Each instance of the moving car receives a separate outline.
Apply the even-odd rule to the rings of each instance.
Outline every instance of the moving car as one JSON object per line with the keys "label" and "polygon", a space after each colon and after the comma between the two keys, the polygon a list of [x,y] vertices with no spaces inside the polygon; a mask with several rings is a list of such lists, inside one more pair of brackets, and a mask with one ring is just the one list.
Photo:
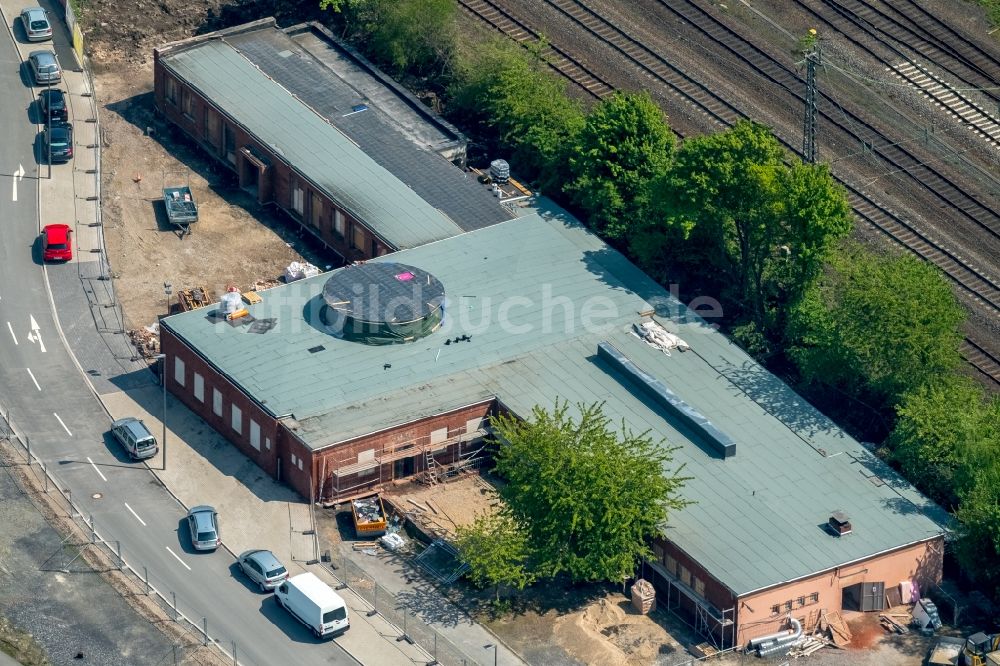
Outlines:
{"label": "moving car", "polygon": [[113,422],[111,432],[131,458],[135,460],[147,459],[156,455],[159,450],[155,438],[143,421],[134,417],[126,417]]}
{"label": "moving car", "polygon": [[212,506],[201,505],[191,508],[187,515],[187,521],[190,529],[192,544],[195,550],[215,550],[221,543],[221,538],[218,521],[218,514]]}
{"label": "moving car", "polygon": [[258,549],[243,552],[238,557],[238,563],[245,575],[252,581],[257,584],[261,592],[265,592],[275,589],[288,578],[288,572],[272,552],[267,550]]}
{"label": "moving car", "polygon": [[67,224],[51,224],[43,227],[42,236],[43,261],[68,261],[72,259],[72,230]]}
{"label": "moving car", "polygon": [[52,38],[52,29],[47,17],[47,12],[40,7],[29,7],[21,10],[20,19],[25,31],[27,40],[31,42],[42,41],[48,40]]}
{"label": "moving car", "polygon": [[51,127],[46,127],[42,132],[42,144],[43,158],[51,163],[65,163],[73,158],[73,125],[62,121],[52,123]]}
{"label": "moving car", "polygon": [[287,579],[275,590],[275,599],[278,604],[306,626],[319,638],[323,638],[345,632],[350,626],[347,607],[343,599],[313,573],[306,572]]}
{"label": "moving car", "polygon": [[41,123],[46,124],[50,121],[68,121],[68,109],[64,92],[62,90],[49,88],[44,90],[39,94],[38,101],[39,108],[41,115]]}
{"label": "moving car", "polygon": [[61,69],[54,53],[50,50],[37,50],[31,52],[28,57],[28,63],[33,75],[34,81],[37,85],[43,85],[61,82]]}

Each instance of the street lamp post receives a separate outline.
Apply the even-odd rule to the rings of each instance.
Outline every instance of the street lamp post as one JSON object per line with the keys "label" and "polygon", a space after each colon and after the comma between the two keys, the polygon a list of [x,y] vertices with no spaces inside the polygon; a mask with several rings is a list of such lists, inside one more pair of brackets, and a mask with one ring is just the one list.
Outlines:
{"label": "street lamp post", "polygon": [[491,643],[483,646],[485,650],[492,649],[494,652],[494,666],[497,666],[498,652],[498,644]]}
{"label": "street lamp post", "polygon": [[153,357],[160,361],[160,379],[162,386],[162,413],[161,417],[162,429],[162,449],[163,461],[162,468],[165,472],[166,466],[167,442],[167,428],[166,424],[167,408],[167,390],[166,392],[167,381],[166,354],[161,353]]}

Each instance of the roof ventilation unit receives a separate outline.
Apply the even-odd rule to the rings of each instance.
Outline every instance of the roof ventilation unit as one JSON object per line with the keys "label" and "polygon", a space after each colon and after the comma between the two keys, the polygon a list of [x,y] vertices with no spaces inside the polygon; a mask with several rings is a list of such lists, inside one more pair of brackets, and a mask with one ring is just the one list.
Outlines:
{"label": "roof ventilation unit", "polygon": [[424,337],[441,326],[445,294],[443,284],[430,273],[415,267],[393,262],[369,262],[362,264],[349,266],[334,272],[324,285],[323,296],[326,308],[321,317],[333,333],[345,339],[372,345],[396,344],[410,342]]}
{"label": "roof ventilation unit", "polygon": [[492,180],[497,183],[507,183],[510,177],[510,168],[508,162],[502,159],[496,159],[491,162],[489,171]]}
{"label": "roof ventilation unit", "polygon": [[605,340],[598,344],[598,356],[608,362],[616,369],[637,383],[650,398],[682,421],[686,425],[702,435],[704,440],[723,458],[733,457],[735,453],[736,443],[709,421],[706,417],[682,400],[660,380],[641,370],[626,356]]}
{"label": "roof ventilation unit", "polygon": [[846,514],[840,511],[834,511],[830,517],[828,523],[830,529],[837,537],[852,533],[852,527]]}

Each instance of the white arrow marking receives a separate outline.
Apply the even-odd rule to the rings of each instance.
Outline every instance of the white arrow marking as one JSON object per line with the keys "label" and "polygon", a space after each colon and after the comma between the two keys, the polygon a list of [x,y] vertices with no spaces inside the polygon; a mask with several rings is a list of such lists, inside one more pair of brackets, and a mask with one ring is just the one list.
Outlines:
{"label": "white arrow marking", "polygon": [[12,181],[13,192],[12,195],[13,201],[16,202],[17,200],[17,184],[22,178],[23,180],[24,170],[23,165],[19,164],[18,170],[13,174]]}
{"label": "white arrow marking", "polygon": [[26,369],[28,373],[35,385],[39,392],[42,390],[30,369],[31,368],[26,368]]}
{"label": "white arrow marking", "polygon": [[140,523],[144,526],[146,526],[146,524],[130,506],[126,503],[125,502],[125,506]]}
{"label": "white arrow marking", "polygon": [[46,349],[40,335],[39,326],[32,316],[34,315],[29,315],[30,319],[31,332],[27,336],[29,340],[33,343],[37,341],[42,352],[45,353]]}
{"label": "white arrow marking", "polygon": [[107,482],[107,480],[105,476],[104,476],[96,465],[92,460],[90,457],[87,457],[88,462],[90,462],[90,463],[99,476],[106,482]]}
{"label": "white arrow marking", "polygon": [[68,428],[62,420],[57,413],[53,413],[53,414],[70,437],[72,437],[72,434]]}
{"label": "white arrow marking", "polygon": [[170,554],[174,556],[182,565],[190,571],[191,567],[186,564],[177,554],[168,547],[165,548],[170,552]]}
{"label": "white arrow marking", "polygon": [[10,332],[14,341],[15,345],[19,345],[15,334],[11,325],[9,321],[7,323]]}

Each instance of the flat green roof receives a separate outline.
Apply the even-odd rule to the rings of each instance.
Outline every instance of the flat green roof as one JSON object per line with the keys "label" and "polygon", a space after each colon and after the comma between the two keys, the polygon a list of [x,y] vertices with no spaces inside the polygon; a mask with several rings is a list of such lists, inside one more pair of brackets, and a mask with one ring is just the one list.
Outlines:
{"label": "flat green roof", "polygon": [[458,225],[427,203],[410,188],[376,162],[336,128],[263,72],[226,41],[214,40],[161,55],[159,61],[173,74],[190,85],[306,178],[352,215],[368,226],[386,242],[398,249],[410,248],[463,233]]}
{"label": "flat green roof", "polygon": [[[168,317],[163,323],[275,415],[294,415],[298,435],[313,449],[494,397],[517,413],[527,415],[535,404],[551,407],[557,398],[573,403],[603,401],[608,417],[680,447],[674,456],[692,478],[682,492],[696,503],[671,515],[664,534],[739,596],[941,534],[946,516],[795,393],[616,252],[581,227],[556,218],[531,215],[377,260],[399,262],[428,270],[444,284],[446,296],[444,327],[426,338],[404,345],[369,347],[332,337],[324,328],[317,305],[327,274],[263,292],[263,302],[249,308],[256,320],[275,320],[267,333],[252,333],[251,327],[209,322],[203,309]],[[736,455],[726,460],[596,353],[601,341],[607,341],[736,441]],[[648,346],[630,332],[642,313],[656,309],[658,320],[686,340],[692,350],[668,355]],[[854,533],[836,539],[822,528],[836,509],[848,514]],[[464,333],[472,340],[453,342]]]}

